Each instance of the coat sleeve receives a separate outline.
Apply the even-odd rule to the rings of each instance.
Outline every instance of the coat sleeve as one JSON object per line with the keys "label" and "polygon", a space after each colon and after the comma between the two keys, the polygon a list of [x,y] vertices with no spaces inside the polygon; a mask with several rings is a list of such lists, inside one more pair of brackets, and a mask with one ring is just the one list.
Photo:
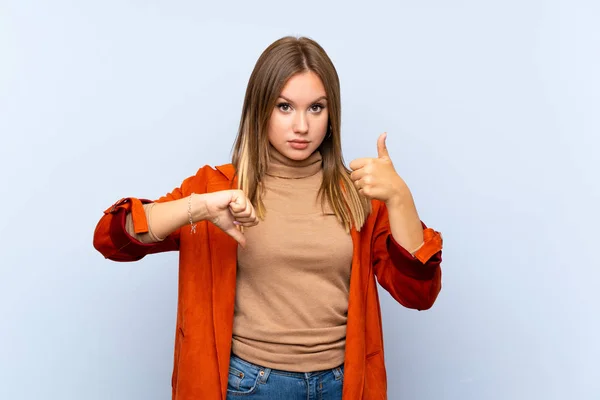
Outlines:
{"label": "coat sleeve", "polygon": [[148,231],[148,222],[143,208],[143,204],[154,202],[165,202],[177,200],[187,196],[193,191],[199,195],[206,187],[206,166],[195,175],[185,179],[178,188],[156,200],[149,200],[132,197],[123,198],[115,203],[105,211],[97,224],[94,232],[93,241],[94,248],[106,258],[114,261],[127,262],[139,260],[149,254],[179,250],[179,241],[181,228],[176,229],[162,241],[154,243],[142,243],[127,232],[126,227],[126,216],[129,211],[132,215],[135,233],[144,233]]}
{"label": "coat sleeve", "polygon": [[395,241],[391,233],[387,210],[384,204],[380,204],[374,211],[376,213],[371,246],[372,263],[375,274],[380,285],[389,292],[396,301],[408,308],[420,310],[425,310],[432,307],[441,289],[442,238],[440,233],[428,227],[422,222],[424,232],[425,242],[419,251],[414,256]]}

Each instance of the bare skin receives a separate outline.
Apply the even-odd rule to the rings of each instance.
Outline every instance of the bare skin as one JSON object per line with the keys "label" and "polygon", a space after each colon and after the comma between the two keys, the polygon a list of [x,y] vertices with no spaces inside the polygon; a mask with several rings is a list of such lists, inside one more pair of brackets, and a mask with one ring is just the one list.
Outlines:
{"label": "bare skin", "polygon": [[[268,129],[269,142],[276,150],[289,159],[300,161],[307,158],[318,149],[325,137],[329,123],[325,88],[320,78],[314,72],[305,72],[292,76],[283,88],[270,118]],[[410,189],[395,170],[385,143],[388,134],[382,134],[377,141],[377,157],[355,159],[349,166],[353,170],[351,177],[360,193],[370,199],[377,199],[385,202],[388,209],[389,219],[392,235],[397,242],[409,251],[417,248],[423,243],[423,231]],[[191,200],[193,222],[208,220],[236,240],[240,245],[245,246],[245,240],[242,230],[238,227],[253,227],[258,223],[254,207],[241,190],[226,190],[218,192],[194,195]],[[165,237],[178,228],[189,223],[188,210],[188,197],[176,201],[156,204],[152,212],[152,230],[158,237]]]}

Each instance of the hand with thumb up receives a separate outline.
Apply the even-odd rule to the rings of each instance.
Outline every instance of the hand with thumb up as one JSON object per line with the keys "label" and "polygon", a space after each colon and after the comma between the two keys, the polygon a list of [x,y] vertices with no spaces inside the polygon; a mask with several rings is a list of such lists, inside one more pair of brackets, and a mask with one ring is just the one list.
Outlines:
{"label": "hand with thumb up", "polygon": [[404,181],[397,173],[390,158],[386,145],[387,133],[383,133],[379,137],[377,142],[378,158],[361,158],[353,160],[349,166],[352,171],[351,178],[361,194],[370,199],[375,199],[383,201],[387,204],[393,201],[404,199],[406,195],[410,195],[408,188]]}

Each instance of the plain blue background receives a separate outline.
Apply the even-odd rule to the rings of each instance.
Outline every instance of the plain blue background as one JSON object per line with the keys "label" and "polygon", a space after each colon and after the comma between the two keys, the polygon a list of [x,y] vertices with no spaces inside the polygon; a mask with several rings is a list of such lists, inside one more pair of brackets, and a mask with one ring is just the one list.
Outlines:
{"label": "plain blue background", "polygon": [[274,2],[114,1],[95,2],[0,0],[0,246],[0,399],[154,400],[169,398],[176,304],[177,253],[155,255],[136,263],[116,263],[106,260],[92,248],[92,232],[103,210],[123,196],[155,198],[171,190],[204,164],[226,164],[236,132],[245,86],[256,59],[266,46],[283,35],[308,35],[321,43],[336,64],[342,84],[344,154],[346,161],[376,154],[376,139],[381,132],[389,131],[388,146],[397,169],[412,189],[422,220],[444,233],[443,290],[432,310],[421,312],[404,309],[382,292],[390,400],[460,399],[600,399],[600,321],[598,240],[600,97],[600,4],[596,1],[502,1]]}

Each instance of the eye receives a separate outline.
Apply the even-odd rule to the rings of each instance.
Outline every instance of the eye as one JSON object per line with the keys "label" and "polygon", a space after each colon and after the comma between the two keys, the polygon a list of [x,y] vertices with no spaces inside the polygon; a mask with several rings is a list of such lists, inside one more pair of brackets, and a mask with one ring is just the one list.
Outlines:
{"label": "eye", "polygon": [[281,103],[277,104],[278,109],[283,112],[287,112],[291,111],[291,105],[288,103],[282,102],[284,103]]}
{"label": "eye", "polygon": [[325,107],[321,104],[316,103],[318,104],[314,104],[310,107],[310,111],[316,113],[317,113],[321,112],[324,108]]}

